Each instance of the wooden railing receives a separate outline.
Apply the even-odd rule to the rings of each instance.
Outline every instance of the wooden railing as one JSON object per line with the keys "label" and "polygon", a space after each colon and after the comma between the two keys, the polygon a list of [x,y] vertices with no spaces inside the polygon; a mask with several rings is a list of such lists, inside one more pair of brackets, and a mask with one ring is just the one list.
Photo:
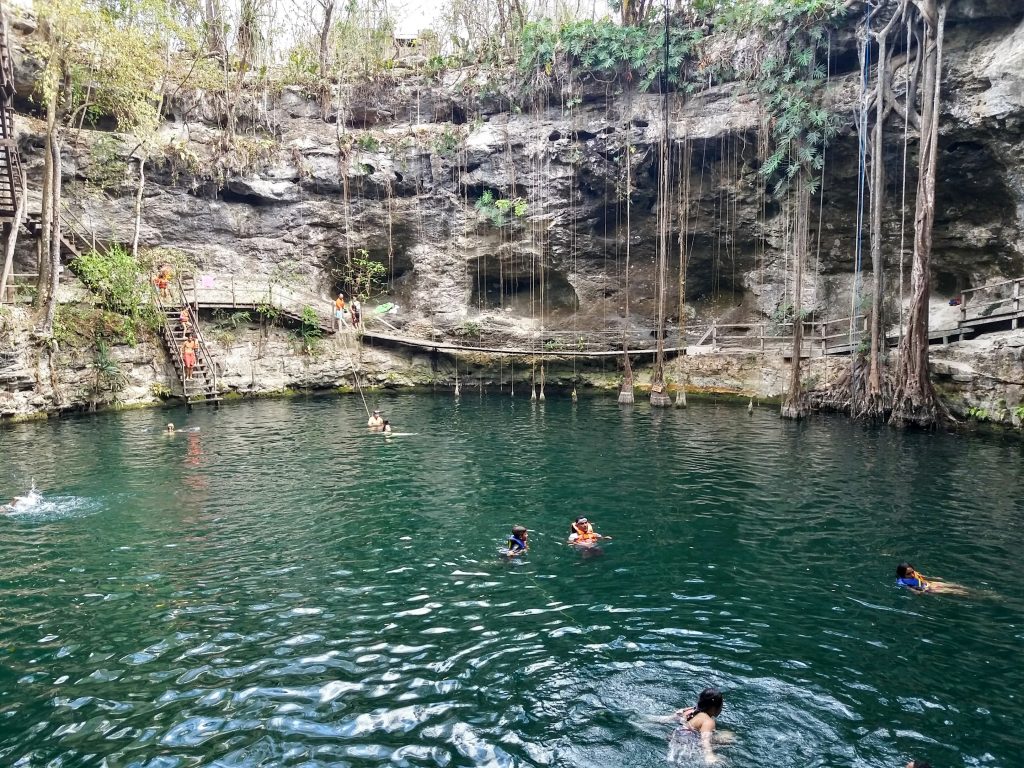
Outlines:
{"label": "wooden railing", "polygon": [[1005,317],[1015,318],[1021,315],[1024,278],[1016,278],[962,291],[960,298],[960,325],[973,325]]}
{"label": "wooden railing", "polygon": [[329,300],[311,293],[291,288],[269,280],[254,280],[250,278],[237,278],[233,275],[189,274],[183,276],[184,281],[182,289],[185,300],[194,306],[241,310],[248,309],[258,310],[262,307],[272,307],[295,320],[301,321],[307,308],[312,309],[322,330],[329,331],[333,330],[333,318]]}

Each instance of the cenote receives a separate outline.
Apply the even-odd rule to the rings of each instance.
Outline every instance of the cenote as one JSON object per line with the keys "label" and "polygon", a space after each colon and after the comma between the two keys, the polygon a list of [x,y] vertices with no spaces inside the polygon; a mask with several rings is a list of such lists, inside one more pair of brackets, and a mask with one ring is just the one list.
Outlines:
{"label": "cenote", "polygon": [[[901,766],[915,756],[939,766],[1020,766],[1024,757],[1024,667],[1024,566],[1020,559],[1024,472],[1019,440],[864,428],[841,420],[781,421],[775,412],[700,403],[685,411],[621,408],[610,399],[529,401],[464,393],[463,398],[403,394],[380,402],[403,436],[367,435],[362,404],[355,398],[298,398],[237,404],[214,410],[133,412],[14,426],[0,432],[0,492],[14,496],[34,481],[44,498],[33,510],[1,517],[0,765],[9,766],[593,766],[666,766],[671,725],[656,722],[713,684],[726,694],[719,726],[736,734],[718,753],[732,766]],[[894,564],[906,557],[925,573],[969,584],[971,597],[915,596],[894,587]],[[584,558],[563,544],[571,517],[582,512],[613,539],[599,556]],[[515,522],[531,528],[531,552],[510,564],[497,551]],[[160,431],[167,419],[200,431],[167,435]]]}

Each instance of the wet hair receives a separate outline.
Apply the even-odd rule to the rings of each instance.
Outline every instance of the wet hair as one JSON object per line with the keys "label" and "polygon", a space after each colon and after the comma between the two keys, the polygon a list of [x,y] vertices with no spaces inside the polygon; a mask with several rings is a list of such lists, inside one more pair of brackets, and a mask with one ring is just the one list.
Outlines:
{"label": "wet hair", "polygon": [[720,713],[724,703],[724,699],[722,693],[718,690],[714,688],[706,688],[700,693],[696,707],[685,717],[688,722],[699,713],[703,713],[713,717]]}
{"label": "wet hair", "polygon": [[517,525],[512,527],[512,534],[518,538],[522,539],[522,536],[528,533],[528,529],[521,525]]}
{"label": "wet hair", "polygon": [[586,518],[586,515],[577,515],[573,521],[570,525],[570,534],[575,533],[576,529],[575,527],[582,519]]}
{"label": "wet hair", "polygon": [[900,562],[896,567],[896,574],[897,578],[905,578],[909,572],[913,570],[913,566],[906,562]]}

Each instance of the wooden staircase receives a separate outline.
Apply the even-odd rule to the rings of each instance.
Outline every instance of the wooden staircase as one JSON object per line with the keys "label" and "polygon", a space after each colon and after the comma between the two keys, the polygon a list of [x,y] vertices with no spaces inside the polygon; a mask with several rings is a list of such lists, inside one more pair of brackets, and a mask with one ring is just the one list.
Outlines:
{"label": "wooden staircase", "polygon": [[21,174],[17,143],[14,131],[14,112],[13,108],[14,86],[11,58],[7,35],[5,15],[0,6],[0,220],[11,221],[15,219],[17,213]]}
{"label": "wooden staircase", "polygon": [[[176,370],[181,387],[181,396],[189,406],[198,403],[218,404],[222,399],[215,365],[200,328],[198,314],[193,306],[183,302],[163,299],[157,293],[156,304],[163,317],[162,335]],[[181,349],[186,337],[185,330],[179,317],[183,310],[187,311],[192,333],[197,340],[196,361],[191,379],[186,378]]]}

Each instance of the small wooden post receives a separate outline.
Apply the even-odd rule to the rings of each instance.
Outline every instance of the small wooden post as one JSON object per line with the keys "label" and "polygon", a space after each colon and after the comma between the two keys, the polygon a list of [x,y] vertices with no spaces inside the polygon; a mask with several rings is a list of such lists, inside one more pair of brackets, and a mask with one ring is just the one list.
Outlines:
{"label": "small wooden post", "polygon": [[1013,329],[1017,329],[1019,326],[1020,304],[1021,298],[1021,280],[1017,279],[1014,283],[1013,297],[1014,303],[1014,315],[1011,326]]}

